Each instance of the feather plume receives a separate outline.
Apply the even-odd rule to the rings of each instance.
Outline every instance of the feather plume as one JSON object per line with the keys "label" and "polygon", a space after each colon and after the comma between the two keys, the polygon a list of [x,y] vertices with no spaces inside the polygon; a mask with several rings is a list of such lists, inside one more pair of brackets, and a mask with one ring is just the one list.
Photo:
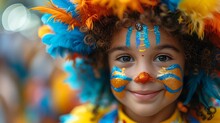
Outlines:
{"label": "feather plume", "polygon": [[80,32],[78,27],[74,27],[76,28],[73,30],[68,30],[68,25],[65,24],[60,22],[56,22],[52,19],[48,19],[52,17],[50,16],[52,15],[46,14],[42,17],[42,20],[46,26],[47,24],[53,32],[54,33],[51,33],[43,35],[42,40],[42,41],[47,47],[47,51],[52,57],[56,58],[57,56],[61,56],[63,57],[67,55],[69,53],[77,53],[82,55],[86,55],[91,53],[92,51],[91,47],[85,44],[83,40],[85,35],[84,33]]}
{"label": "feather plume", "polygon": [[168,6],[169,10],[171,10],[173,13],[176,9],[178,4],[179,4],[180,0],[163,0],[160,2],[164,3]]}
{"label": "feather plume", "polygon": [[71,13],[66,11],[63,9],[57,7],[51,3],[50,2],[50,6],[46,7],[41,6],[32,8],[33,10],[37,10],[43,13],[47,13],[52,15],[51,18],[52,18],[56,21],[59,21],[69,25],[69,30],[75,29],[74,28],[75,26],[79,26],[81,25],[79,21],[73,17]]}
{"label": "feather plume", "polygon": [[44,35],[48,34],[52,34],[53,32],[49,26],[48,25],[44,25],[40,27],[38,31],[38,35],[40,38],[44,37]]}
{"label": "feather plume", "polygon": [[187,105],[188,104],[195,93],[196,91],[198,86],[200,85],[201,79],[203,75],[202,73],[199,73],[196,77],[192,76],[190,76],[190,80],[187,81],[186,87],[188,88],[189,92],[187,93],[187,97],[184,103],[184,105]]}
{"label": "feather plume", "polygon": [[213,19],[206,19],[205,22],[206,26],[204,27],[206,27],[205,31],[207,34],[207,35],[212,42],[219,47],[220,47],[220,13],[217,13],[217,12],[213,14]]}
{"label": "feather plume", "polygon": [[124,1],[120,0],[91,0],[92,2],[93,3],[98,4],[102,6],[107,6],[108,8],[112,8],[114,13],[117,15],[119,15],[117,16],[121,18],[123,17],[123,13],[129,9],[133,10],[134,11],[143,12],[143,8],[142,5],[147,6],[154,6],[158,4],[158,0],[152,0],[154,1],[150,0],[122,0]]}
{"label": "feather plume", "polygon": [[[95,74],[92,66],[87,63],[86,62],[84,59],[80,58],[76,58],[75,62],[75,66],[73,68],[73,62],[71,61],[66,62],[64,65],[64,69],[68,74],[69,72],[69,76],[65,82],[66,82],[74,89],[81,90],[79,94],[80,101],[82,102],[86,102],[88,101],[94,104],[98,102],[97,101],[99,94],[103,88],[104,85],[106,88],[106,86],[110,88],[110,83],[106,83],[109,78],[105,76],[109,73],[106,73],[106,71],[100,71],[101,75],[99,78],[95,77]],[[105,89],[102,93],[104,97],[100,100],[98,100],[102,106],[107,105],[110,103],[114,102],[114,99],[112,94],[111,93],[110,89],[106,89],[104,88]]]}
{"label": "feather plume", "polygon": [[186,86],[188,89],[188,91],[186,99],[184,103],[184,105],[187,105],[191,100],[193,96],[198,96],[199,98],[200,103],[201,103],[207,108],[211,105],[212,105],[211,99],[213,98],[216,99],[220,99],[219,91],[220,93],[220,91],[218,87],[219,78],[214,78],[213,80],[210,76],[206,75],[206,73],[202,71],[200,71],[198,75],[193,75],[191,74],[188,81],[186,81]]}
{"label": "feather plume", "polygon": [[192,4],[192,0],[183,0],[179,3],[178,7],[185,15],[190,17],[191,19],[189,23],[189,32],[191,33],[196,32],[200,38],[203,38],[204,34],[205,25],[204,20],[207,19],[213,19],[213,14],[220,11],[220,1],[218,0],[193,0],[193,2]]}
{"label": "feather plume", "polygon": [[213,19],[207,19],[205,20],[206,28],[207,33],[208,32],[215,33],[219,35],[220,35],[220,13],[214,13],[213,15]]}
{"label": "feather plume", "polygon": [[110,15],[110,10],[105,7],[102,7],[98,5],[94,4],[91,3],[91,0],[76,0],[72,1],[77,5],[76,7],[76,11],[80,16],[80,20],[81,18],[82,25],[86,25],[89,29],[92,29],[93,27],[93,22],[99,19],[101,18],[99,17]]}
{"label": "feather plume", "polygon": [[68,10],[72,9],[73,11],[74,9],[75,8],[73,3],[69,0],[50,0],[51,2],[52,3],[59,7],[60,8],[62,8],[68,11]]}

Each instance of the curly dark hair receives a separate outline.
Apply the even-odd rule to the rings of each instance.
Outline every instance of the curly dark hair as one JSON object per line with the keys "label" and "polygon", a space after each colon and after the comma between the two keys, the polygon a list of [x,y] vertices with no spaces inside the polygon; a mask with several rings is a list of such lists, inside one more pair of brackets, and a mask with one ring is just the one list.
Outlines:
{"label": "curly dark hair", "polygon": [[[89,61],[96,70],[101,69],[108,69],[107,55],[106,51],[108,50],[111,43],[111,39],[115,32],[119,31],[120,28],[124,27],[126,28],[131,26],[135,23],[143,23],[147,21],[159,26],[167,31],[177,38],[182,45],[184,49],[186,59],[185,66],[185,76],[191,72],[195,75],[200,71],[205,71],[206,74],[212,76],[216,74],[215,72],[220,70],[219,59],[219,54],[215,54],[220,51],[216,46],[212,44],[207,35],[206,34],[202,40],[195,34],[189,34],[188,30],[184,30],[188,28],[190,19],[178,10],[174,12],[169,11],[166,5],[161,4],[153,8],[145,8],[145,12],[143,13],[134,12],[130,13],[128,12],[124,14],[122,19],[120,19],[116,16],[110,16],[101,18],[100,20],[94,23],[94,28],[91,30],[86,29],[85,27],[81,27],[81,31],[86,33],[84,40],[87,45],[95,44],[95,50],[92,54],[87,57],[93,61]],[[189,111],[193,110],[203,119],[208,119],[208,120],[212,118],[215,112],[211,111],[213,107],[206,108],[206,115],[201,111],[205,106],[200,103],[197,94],[200,90],[199,87],[191,100],[187,106]],[[180,97],[179,96],[179,101],[183,101],[187,98],[183,95],[187,94],[188,88],[184,88]],[[180,16],[183,20],[182,22],[178,21]],[[96,112],[98,107],[97,105],[93,112]]]}

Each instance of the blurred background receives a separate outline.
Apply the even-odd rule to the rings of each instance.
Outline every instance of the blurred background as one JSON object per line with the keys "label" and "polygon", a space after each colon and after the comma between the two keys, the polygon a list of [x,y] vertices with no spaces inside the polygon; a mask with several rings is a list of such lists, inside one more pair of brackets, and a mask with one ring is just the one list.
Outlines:
{"label": "blurred background", "polygon": [[[59,123],[59,116],[69,113],[73,107],[79,104],[75,91],[71,90],[69,86],[64,81],[67,75],[63,70],[63,59],[52,59],[45,51],[45,46],[41,42],[37,35],[37,31],[41,24],[41,13],[29,9],[33,7],[46,4],[47,0],[0,0],[0,123]],[[213,100],[219,107],[220,101]]]}
{"label": "blurred background", "polygon": [[37,35],[37,31],[41,24],[41,17],[40,13],[29,9],[44,4],[48,1],[46,0],[0,0],[0,123],[55,123],[59,122],[59,116],[70,112],[73,107],[79,104],[74,91],[70,89],[68,85],[64,81],[67,76],[63,69],[63,60],[59,59],[53,60],[45,51],[45,46],[41,42]]}

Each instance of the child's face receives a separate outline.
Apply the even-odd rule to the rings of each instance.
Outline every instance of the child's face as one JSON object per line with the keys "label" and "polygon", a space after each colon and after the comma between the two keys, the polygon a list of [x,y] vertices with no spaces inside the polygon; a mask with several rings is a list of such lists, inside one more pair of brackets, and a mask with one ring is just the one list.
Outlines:
{"label": "child's face", "polygon": [[179,96],[182,90],[183,84],[183,70],[185,61],[184,56],[183,50],[177,40],[163,30],[159,28],[160,38],[160,43],[156,42],[156,37],[154,31],[149,30],[155,28],[151,25],[147,25],[149,29],[148,29],[149,48],[144,47],[142,42],[137,46],[137,42],[136,30],[132,31],[130,39],[130,46],[129,48],[126,42],[126,37],[128,37],[128,29],[124,28],[113,36],[112,43],[108,52],[109,56],[108,60],[111,73],[111,84],[113,93],[115,96],[124,107],[125,112],[129,115],[150,116],[158,113],[163,110],[169,109],[175,105],[175,101]]}

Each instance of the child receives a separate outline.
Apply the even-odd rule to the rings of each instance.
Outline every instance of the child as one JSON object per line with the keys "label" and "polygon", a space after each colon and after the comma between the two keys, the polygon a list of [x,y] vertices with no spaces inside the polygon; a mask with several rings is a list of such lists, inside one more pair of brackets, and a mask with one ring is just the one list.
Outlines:
{"label": "child", "polygon": [[47,51],[54,57],[60,55],[74,61],[67,64],[66,70],[72,74],[68,80],[72,86],[81,90],[80,96],[82,101],[87,103],[74,109],[71,114],[61,117],[61,121],[65,123],[87,123],[91,122],[108,123],[132,123],[136,122],[141,123],[179,123],[216,122],[219,116],[215,114],[218,109],[214,107],[213,100],[220,99],[219,92],[219,80],[220,60],[219,62],[220,34],[219,26],[220,18],[220,6],[218,0],[197,0],[193,1],[187,0],[160,0],[126,0],[122,1],[110,0],[52,0],[49,7],[37,7],[33,9],[46,13],[42,19],[45,25],[40,30],[39,34],[43,41],[47,46]]}

